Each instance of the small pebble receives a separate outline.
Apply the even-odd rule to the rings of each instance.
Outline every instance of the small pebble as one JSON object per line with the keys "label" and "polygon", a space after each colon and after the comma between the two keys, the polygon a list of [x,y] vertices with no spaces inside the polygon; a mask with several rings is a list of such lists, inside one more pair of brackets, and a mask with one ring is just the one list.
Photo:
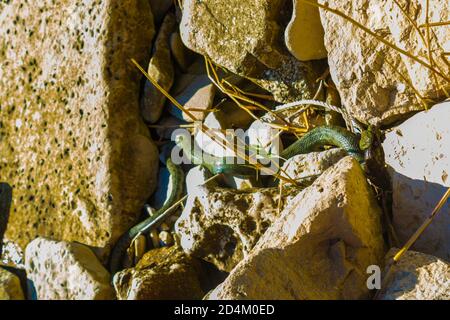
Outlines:
{"label": "small pebble", "polygon": [[155,209],[148,204],[145,204],[144,206],[144,210],[147,215],[149,216],[153,216],[155,214],[156,210],[157,209]]}
{"label": "small pebble", "polygon": [[158,234],[159,233],[155,230],[152,230],[149,235],[150,235],[151,243],[152,241],[153,248],[159,248],[160,246],[160,240]]}
{"label": "small pebble", "polygon": [[145,236],[141,234],[135,239],[134,244],[134,254],[135,252],[134,259],[134,263],[137,264],[146,252],[146,242],[147,244],[146,238]]}
{"label": "small pebble", "polygon": [[166,231],[161,231],[159,235],[160,240],[164,243],[165,246],[169,246],[173,245],[174,241],[174,240],[170,232]]}

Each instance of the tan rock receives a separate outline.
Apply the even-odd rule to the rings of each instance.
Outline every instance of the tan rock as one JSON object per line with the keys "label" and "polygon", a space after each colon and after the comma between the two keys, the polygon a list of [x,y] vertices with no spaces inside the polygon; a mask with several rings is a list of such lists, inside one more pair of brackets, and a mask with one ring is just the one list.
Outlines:
{"label": "tan rock", "polygon": [[285,36],[286,46],[294,57],[301,61],[305,61],[317,59],[322,59],[327,57],[327,52],[324,45],[324,31],[321,22],[318,8],[307,4],[298,0],[294,0],[294,6],[293,15],[290,22],[285,31]]}
{"label": "tan rock", "polygon": [[181,110],[173,104],[171,102],[169,111],[171,114],[181,120],[190,122],[201,121],[208,115],[208,111],[213,105],[216,92],[216,87],[205,74],[195,75],[197,74],[183,74],[177,81],[177,85],[174,91],[176,100],[186,109],[193,115],[194,119],[189,115]]}
{"label": "tan rock", "polygon": [[18,277],[12,273],[4,269],[0,268],[0,300],[23,300],[25,299],[23,291],[21,287],[20,281]]}
{"label": "tan rock", "polygon": [[278,50],[274,50],[274,42],[280,30],[276,20],[282,5],[282,0],[260,0],[240,1],[236,0],[218,1],[207,0],[200,2],[192,0],[186,0],[183,4],[183,16],[180,28],[182,40],[186,46],[192,50],[208,56],[217,63],[235,72],[250,75],[261,70],[265,65],[274,68],[280,66],[281,56]]}
{"label": "tan rock", "polygon": [[313,181],[325,171],[347,155],[344,149],[334,148],[321,152],[313,152],[306,154],[297,155],[289,159],[284,163],[282,168],[283,170],[280,174],[285,177],[301,183]]}
{"label": "tan rock", "polygon": [[[329,54],[329,61],[331,76],[339,91],[343,104],[351,116],[365,123],[376,124],[380,123],[387,124],[404,117],[411,112],[424,109],[409,82],[426,98],[445,99],[442,91],[438,93],[430,72],[392,48],[388,47],[358,27],[330,12],[320,9],[321,19],[325,32],[325,46]],[[417,55],[422,60],[427,60],[415,30],[405,16],[399,13],[398,7],[391,1],[370,1],[366,0],[346,1],[335,0],[327,1],[321,0],[320,3],[327,3],[329,7],[337,9],[369,29],[376,32],[385,40]],[[447,3],[437,1],[432,4],[433,19],[448,13]],[[419,12],[413,9],[415,1],[409,1],[411,10],[407,10],[416,24],[422,24],[424,5]],[[440,53],[445,42],[440,37],[444,35],[439,30],[439,35],[431,37],[435,54]],[[442,66],[444,75],[448,75],[450,70],[448,66]],[[406,1],[400,1],[403,5]]]}
{"label": "tan rock", "polygon": [[146,253],[135,268],[123,270],[114,276],[114,285],[119,300],[135,300],[188,299],[201,299],[204,294],[200,284],[201,265],[197,260],[186,255],[176,246],[172,246],[152,250]]}
{"label": "tan rock", "polygon": [[209,84],[205,86],[198,89],[183,106],[193,115],[195,119],[193,119],[189,116],[183,112],[183,119],[187,121],[191,122],[195,120],[203,120],[208,113],[207,112],[213,105],[216,89],[215,85]]}
{"label": "tan rock", "polygon": [[[386,136],[383,146],[385,154],[385,160],[392,178],[393,192],[393,223],[401,244],[405,243],[431,213],[450,185],[450,129],[448,124],[450,117],[450,101],[436,105],[429,110],[417,114],[393,129]],[[450,261],[450,203],[447,201],[432,223],[414,244],[413,249]]]}
{"label": "tan rock", "polygon": [[138,100],[140,72],[128,62],[131,56],[144,65],[148,60],[147,51],[154,32],[149,6],[146,1],[126,0],[119,3],[110,0],[98,2],[51,1],[45,0],[37,3],[1,2],[0,37],[2,45],[0,51],[0,67],[1,135],[0,181],[8,182],[14,189],[13,203],[5,237],[8,243],[13,243],[23,250],[27,243],[38,236],[75,241],[98,247],[106,247],[132,224],[145,200],[155,188],[157,169],[157,150],[139,116]]}
{"label": "tan rock", "polygon": [[[413,251],[407,251],[396,265],[392,268],[392,275],[383,292],[379,294],[378,299],[383,300],[450,300],[450,264],[436,257]],[[389,262],[399,249],[391,249],[386,256],[386,264]]]}
{"label": "tan rock", "polygon": [[381,265],[384,254],[384,246],[381,234],[380,212],[373,194],[367,183],[360,166],[353,158],[346,157],[323,173],[313,184],[288,202],[278,219],[269,227],[250,254],[234,268],[226,280],[210,294],[209,299],[361,299],[368,298],[370,294],[366,284],[367,277],[366,268],[370,265],[376,264]]}
{"label": "tan rock", "polygon": [[[450,17],[450,3],[446,1],[408,0],[399,0],[398,2],[401,8],[392,1],[388,1],[386,11],[389,17],[389,27],[396,45],[401,48],[407,49],[411,54],[428,62],[428,53],[426,35],[426,28],[421,28],[422,36],[415,30],[411,28],[411,23],[408,18],[401,10],[405,8],[408,15],[419,26],[426,24],[427,4],[428,2],[428,18],[431,23],[442,22],[448,22]],[[402,57],[402,62],[405,64],[411,83],[422,96],[433,99],[438,99],[446,96],[442,88],[450,89],[450,83],[439,76],[434,77],[435,75],[430,69],[408,58]],[[448,77],[450,73],[450,67],[446,59],[442,56],[449,49],[450,27],[430,27],[430,49],[433,56],[433,65],[444,75]]]}
{"label": "tan rock", "polygon": [[[199,186],[190,193],[183,211],[175,226],[176,232],[180,239],[180,244],[184,251],[190,255],[202,258],[212,263],[221,270],[231,271],[238,262],[247,256],[262,234],[278,215],[279,189],[275,188],[242,190],[237,190],[206,186]],[[298,191],[294,189],[285,193],[286,197],[281,204],[289,203]]]}
{"label": "tan rock", "polygon": [[282,19],[283,0],[251,0],[247,1],[231,0],[216,1],[212,0],[199,1],[193,0],[188,0],[183,2],[183,15],[180,27],[180,31],[183,42],[187,47],[196,52],[209,57],[214,62],[240,75],[253,78],[259,85],[272,93],[277,101],[288,102],[314,96],[317,85],[315,81],[318,75],[312,64],[298,61],[287,53],[279,44],[282,36],[278,20]]}
{"label": "tan rock", "polygon": [[49,240],[42,238],[38,238],[29,243],[26,249],[26,267],[27,277],[33,282],[39,300],[107,300],[115,298],[113,289],[110,284],[110,273],[103,267],[94,254],[89,248],[81,244],[76,243],[60,242]]}
{"label": "tan rock", "polygon": [[[170,36],[176,26],[175,16],[170,13],[165,17],[157,36],[154,47],[154,52],[148,66],[148,73],[167,93],[173,85],[174,79],[174,68],[172,62],[170,47]],[[144,89],[141,101],[141,112],[144,119],[151,123],[157,122],[161,116],[166,98],[164,94],[158,89],[147,79]]]}

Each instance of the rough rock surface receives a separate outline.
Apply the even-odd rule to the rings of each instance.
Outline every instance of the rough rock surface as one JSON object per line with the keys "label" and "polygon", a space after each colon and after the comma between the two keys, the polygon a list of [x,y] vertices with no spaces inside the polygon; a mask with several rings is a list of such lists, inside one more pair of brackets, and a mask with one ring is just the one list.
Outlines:
{"label": "rough rock surface", "polygon": [[158,161],[156,149],[139,117],[138,98],[140,74],[134,66],[127,62],[131,56],[144,66],[148,60],[147,51],[154,32],[148,2],[135,0],[115,1],[110,0],[81,2],[44,0],[38,3],[9,1],[0,3],[0,138],[0,181],[6,181],[13,187],[14,196],[5,241],[24,249],[27,243],[38,236],[79,242],[98,247],[106,247],[132,224],[139,209],[155,187]]}
{"label": "rough rock surface", "polygon": [[183,17],[180,27],[182,39],[186,46],[194,51],[207,55],[214,61],[234,72],[250,75],[257,73],[266,66],[273,68],[278,67],[282,59],[281,53],[273,47],[281,27],[276,23],[276,17],[282,6],[283,0],[252,0],[248,1],[228,0],[208,0],[204,1],[186,0],[183,5]]}
{"label": "rough rock surface", "polygon": [[42,238],[38,238],[29,243],[25,251],[27,277],[33,282],[36,290],[38,299],[43,300],[102,300],[115,299],[114,291],[110,283],[110,273],[103,267],[94,254],[88,247],[78,243],[58,242]]}
{"label": "rough rock surface", "polygon": [[[172,62],[170,46],[170,39],[171,33],[176,29],[176,20],[174,15],[170,13],[165,17],[157,36],[154,47],[154,52],[148,66],[148,73],[162,88],[168,92],[172,86],[174,81],[174,68]],[[147,79],[145,84],[141,102],[141,112],[144,119],[151,123],[157,122],[161,116],[166,98],[164,94],[158,89]]]}
{"label": "rough rock surface", "polygon": [[353,299],[368,298],[370,294],[366,284],[367,277],[366,270],[369,265],[377,264],[381,266],[384,255],[384,244],[381,236],[380,211],[370,188],[358,163],[350,157],[346,157],[323,173],[316,181],[288,203],[277,220],[269,228],[249,255],[235,267],[226,280],[209,295],[210,299]]}
{"label": "rough rock surface", "polygon": [[[392,178],[393,188],[393,223],[401,243],[405,243],[430,214],[442,196],[450,186],[450,130],[449,126],[450,112],[450,101],[436,105],[429,110],[417,114],[392,130],[387,136],[383,144],[385,155],[385,160],[387,164]],[[447,201],[435,219],[413,246],[415,250],[436,256],[450,261],[450,201]]]}
{"label": "rough rock surface", "polygon": [[341,159],[347,155],[344,149],[334,148],[329,150],[321,152],[313,152],[306,154],[297,155],[287,160],[283,165],[281,175],[299,182],[304,182],[313,181],[327,169],[337,163]]}
{"label": "rough rock surface", "polygon": [[[382,300],[450,300],[450,264],[436,257],[413,251],[407,251],[397,264],[393,268],[392,278],[378,298]],[[387,255],[386,260],[387,264],[398,250],[392,248]]]}
{"label": "rough rock surface", "polygon": [[301,61],[306,61],[316,59],[322,59],[327,57],[327,52],[324,45],[324,31],[320,19],[319,10],[318,8],[307,4],[301,1],[294,0],[294,6],[293,15],[291,20],[285,31],[285,36],[286,46],[294,57]]}
{"label": "rough rock surface", "polygon": [[[388,47],[361,29],[340,17],[328,11],[320,9],[321,19],[325,32],[325,45],[328,51],[331,76],[339,91],[343,104],[347,109],[351,116],[365,123],[389,123],[413,111],[424,109],[408,82],[412,82],[423,97],[436,99],[445,97],[443,92],[436,92],[436,85],[428,70],[422,66]],[[337,9],[369,29],[378,33],[380,37],[408,51],[419,55],[420,59],[427,61],[427,56],[415,30],[392,1],[377,1],[362,0],[350,1],[332,0],[328,1],[320,0],[321,3],[328,3],[329,7]],[[449,13],[447,0],[430,2],[431,21],[448,21],[445,15]],[[444,45],[449,36],[450,28],[444,28],[447,33],[440,31],[431,39],[433,52],[437,57],[443,50],[440,46]],[[409,16],[419,25],[424,23],[424,1],[419,0],[422,5],[420,10],[414,10],[412,4],[408,8]],[[450,73],[450,68],[441,61],[439,65],[445,76]],[[439,84],[443,83],[443,79],[438,77]],[[405,1],[399,1],[405,9]],[[411,4],[417,1],[407,1]]]}
{"label": "rough rock surface", "polygon": [[[419,26],[425,24],[426,20],[426,16],[427,0],[399,0],[400,7],[396,5],[394,1],[386,1],[387,6],[386,11],[389,17],[389,27],[396,45],[401,48],[405,48],[411,52],[414,56],[420,57],[427,61],[428,51],[426,44],[426,29],[422,28],[422,36],[413,29],[411,31],[411,23],[402,11],[401,8],[405,10],[410,18]],[[446,95],[440,86],[447,87],[447,92],[450,87],[450,83],[439,76],[434,77],[434,72],[420,64],[402,56],[402,61],[405,65],[411,82],[418,92],[423,96],[429,98],[445,97]],[[450,73],[450,67],[446,61],[441,56],[444,52],[448,52],[450,35],[450,29],[448,25],[445,27],[430,27],[430,49],[433,55],[433,65],[443,74],[448,77]],[[450,2],[446,1],[428,1],[428,20],[433,23],[440,22],[448,22],[450,18]]]}
{"label": "rough rock surface", "polygon": [[18,277],[12,273],[4,269],[0,268],[0,300],[24,300],[24,294]]}
{"label": "rough rock surface", "polygon": [[172,246],[152,250],[146,253],[135,268],[126,269],[118,273],[114,276],[114,285],[119,300],[124,300],[183,299],[201,299],[204,295],[199,277],[201,270],[201,265],[197,260],[186,255],[176,246]]}
{"label": "rough rock surface", "polygon": [[[202,258],[216,265],[219,270],[230,271],[242,258],[246,257],[261,236],[278,215],[279,192],[278,188],[271,188],[251,190],[237,190],[221,188],[214,188],[210,186],[198,186],[189,194],[185,208],[175,226],[176,233],[180,238],[180,243],[184,251],[190,255]],[[293,188],[282,201],[288,204],[297,192]]]}
{"label": "rough rock surface", "polygon": [[247,1],[231,0],[207,0],[203,1],[187,0],[183,2],[183,15],[180,27],[182,40],[187,47],[194,51],[207,56],[214,62],[240,75],[255,78],[260,85],[274,94],[276,101],[287,102],[304,98],[311,98],[315,92],[315,80],[318,76],[310,63],[301,62],[283,51],[279,43],[282,37],[281,30],[278,20],[284,4],[283,0],[251,0]]}
{"label": "rough rock surface", "polygon": [[176,100],[195,117],[193,119],[182,111],[171,102],[169,112],[174,116],[181,120],[190,122],[197,121],[201,121],[207,116],[207,110],[213,106],[214,99],[216,92],[216,87],[211,82],[207,75],[203,74],[189,74],[184,74],[177,80],[177,84],[173,91]]}

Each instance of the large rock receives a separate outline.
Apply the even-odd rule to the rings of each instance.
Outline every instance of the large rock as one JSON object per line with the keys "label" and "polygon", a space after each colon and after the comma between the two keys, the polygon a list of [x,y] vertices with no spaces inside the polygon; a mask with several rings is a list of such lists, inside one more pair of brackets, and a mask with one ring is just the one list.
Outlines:
{"label": "large rock", "polygon": [[6,245],[23,250],[28,242],[39,236],[79,242],[98,247],[104,247],[111,243],[134,222],[139,209],[155,187],[158,161],[157,150],[139,116],[138,102],[140,73],[128,60],[133,57],[144,66],[148,60],[148,46],[153,36],[153,24],[148,2],[139,0],[84,2],[44,0],[38,3],[9,1],[0,3],[0,99],[1,103],[0,148],[0,181],[8,182],[13,188],[13,202],[6,234]]}
{"label": "large rock", "polygon": [[106,300],[115,298],[114,291],[110,284],[110,273],[103,267],[94,254],[89,248],[81,244],[76,243],[60,242],[49,240],[42,238],[38,238],[29,243],[26,249],[26,268],[27,276],[33,283],[36,290],[38,299],[43,300]]}
{"label": "large rock", "polygon": [[312,64],[298,61],[288,53],[280,46],[282,34],[278,20],[284,20],[282,12],[285,2],[281,0],[251,0],[247,1],[233,0],[207,0],[203,1],[187,0],[183,2],[183,15],[180,27],[182,40],[187,47],[196,52],[208,56],[215,63],[228,69],[237,74],[253,78],[263,87],[273,93],[276,100],[282,102],[288,102],[305,98],[310,98],[315,94],[317,73]]}
{"label": "large rock", "polygon": [[[442,99],[446,96],[443,91],[436,90],[440,85],[449,86],[439,75],[436,83],[428,69],[384,44],[356,26],[334,13],[320,9],[321,19],[325,32],[325,45],[328,53],[331,76],[339,91],[343,104],[354,118],[366,123],[389,123],[413,111],[423,109],[423,105],[417,97],[415,91],[408,83],[412,83],[419,94],[425,98]],[[393,1],[367,0],[332,0],[328,1],[320,0],[321,4],[327,2],[330,8],[335,8],[378,34],[384,39],[413,54],[422,60],[427,61],[426,51],[415,30]],[[436,57],[445,50],[442,48],[449,36],[449,28],[434,32],[434,27],[431,39],[432,50],[438,65],[444,75],[449,75],[450,67]],[[407,11],[411,19],[418,25],[424,24],[425,0],[413,0],[415,1],[399,1],[403,7],[408,2]],[[447,21],[448,1],[430,1],[430,21]]]}
{"label": "large rock", "polygon": [[[170,43],[170,39],[171,33],[176,29],[176,20],[174,15],[170,13],[166,15],[166,16],[159,30],[154,47],[154,52],[148,66],[148,73],[152,79],[156,81],[167,93],[172,86],[174,81],[174,69],[171,56]],[[164,94],[147,79],[145,83],[144,89],[141,101],[141,112],[144,119],[151,123],[157,122],[161,116],[166,98]]]}
{"label": "large rock", "polygon": [[381,213],[379,208],[359,164],[352,158],[346,157],[323,173],[314,183],[289,202],[279,217],[259,240],[252,252],[236,266],[227,279],[208,296],[212,299],[364,299],[370,296],[369,290],[366,285],[367,277],[366,270],[369,265],[377,264],[381,266],[384,255],[384,246],[381,233],[380,217]]}
{"label": "large rock", "polygon": [[[430,23],[443,22],[449,22],[450,3],[446,1],[412,0],[399,0],[400,7],[393,1],[386,1],[387,7],[386,12],[389,18],[389,29],[396,45],[407,50],[412,54],[429,63],[426,32],[426,28],[421,27],[422,36],[411,27],[411,17],[418,27],[426,24],[427,14],[427,2],[428,4],[428,18]],[[413,86],[423,97],[430,98],[447,97],[443,88],[450,89],[450,82],[439,76],[434,77],[435,73],[428,68],[408,58],[402,56],[402,61],[405,65],[408,72],[407,74]],[[448,52],[449,46],[450,28],[446,27],[430,27],[430,48],[433,59],[432,65],[444,75],[448,77],[450,70],[447,60],[443,59],[444,52]],[[406,10],[408,17],[401,10]]]}
{"label": "large rock", "polygon": [[266,66],[273,68],[280,66],[282,56],[279,49],[275,47],[275,42],[280,31],[280,27],[276,20],[283,3],[283,0],[252,0],[248,1],[230,0],[208,0],[204,1],[186,0],[183,4],[183,16],[180,28],[182,40],[192,50],[208,56],[217,63],[234,72],[250,75],[257,73]]}
{"label": "large rock", "polygon": [[[191,255],[202,258],[216,265],[220,270],[231,271],[241,259],[247,256],[260,237],[274,220],[278,216],[279,194],[278,188],[272,188],[252,190],[235,190],[215,187],[208,185],[191,188],[185,207],[175,226],[176,232],[180,238],[180,243],[184,251]],[[290,202],[297,192],[293,189],[283,194],[284,198],[282,204]]]}
{"label": "large rock", "polygon": [[[405,243],[431,213],[450,185],[450,130],[449,126],[450,112],[450,101],[432,107],[431,110],[422,112],[414,116],[395,128],[387,135],[383,144],[386,161],[392,178],[393,190],[393,223],[401,243]],[[450,261],[450,201],[446,201],[438,215],[412,247],[416,250],[436,256]]]}
{"label": "large rock", "polygon": [[8,271],[4,269],[0,268],[0,300],[23,300],[25,299],[23,291],[20,282],[19,277]]}
{"label": "large rock", "polygon": [[135,268],[126,269],[118,273],[114,276],[114,285],[119,300],[136,300],[189,299],[201,299],[204,294],[201,285],[200,276],[202,272],[200,262],[194,258],[188,256],[176,246],[157,249],[147,252],[139,262]]}
{"label": "large rock", "polygon": [[306,61],[316,59],[322,59],[327,57],[327,52],[324,45],[324,31],[320,20],[319,9],[311,5],[305,3],[299,0],[294,0],[294,6],[293,15],[285,31],[285,36],[286,46],[294,57],[301,61]]}
{"label": "large rock", "polygon": [[[379,294],[378,299],[385,300],[450,300],[450,264],[436,257],[413,251],[407,251],[396,265],[392,269],[390,279],[381,293]],[[392,248],[387,255],[386,260],[387,264],[391,259],[398,250]]]}

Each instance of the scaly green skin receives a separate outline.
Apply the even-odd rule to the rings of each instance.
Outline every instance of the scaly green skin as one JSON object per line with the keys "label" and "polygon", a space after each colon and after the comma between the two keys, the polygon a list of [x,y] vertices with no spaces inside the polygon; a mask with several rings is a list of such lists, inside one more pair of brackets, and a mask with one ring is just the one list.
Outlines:
{"label": "scaly green skin", "polygon": [[[364,160],[363,153],[359,147],[359,138],[354,134],[338,126],[323,126],[315,128],[306,134],[300,139],[283,151],[280,155],[282,159],[288,159],[299,154],[305,154],[310,152],[321,146],[330,145],[344,149],[347,153],[355,158],[362,163]],[[196,144],[194,140],[185,136],[178,136],[175,142],[184,152],[192,163],[196,165],[201,165],[207,168],[211,173],[216,174],[221,173],[241,177],[255,176],[256,172],[253,166],[246,164],[237,164],[233,162],[236,158],[223,157],[222,158],[199,152],[195,152],[195,149],[202,151]]]}
{"label": "scaly green skin", "polygon": [[159,216],[164,213],[177,201],[181,198],[184,184],[184,173],[180,166],[176,166],[169,157],[166,162],[166,165],[170,174],[169,187],[171,191],[161,208],[155,212],[152,216],[148,218],[131,228],[119,238],[112,251],[110,258],[110,269],[111,275],[114,275],[120,268],[123,256],[136,236],[145,231],[149,231]]}
{"label": "scaly green skin", "polygon": [[332,145],[344,149],[347,153],[355,158],[360,162],[364,161],[363,154],[359,147],[359,138],[354,134],[341,127],[335,126],[322,126],[315,128],[306,134],[300,139],[291,145],[282,152],[280,156],[284,159],[288,159],[296,155],[308,153],[323,145]]}

